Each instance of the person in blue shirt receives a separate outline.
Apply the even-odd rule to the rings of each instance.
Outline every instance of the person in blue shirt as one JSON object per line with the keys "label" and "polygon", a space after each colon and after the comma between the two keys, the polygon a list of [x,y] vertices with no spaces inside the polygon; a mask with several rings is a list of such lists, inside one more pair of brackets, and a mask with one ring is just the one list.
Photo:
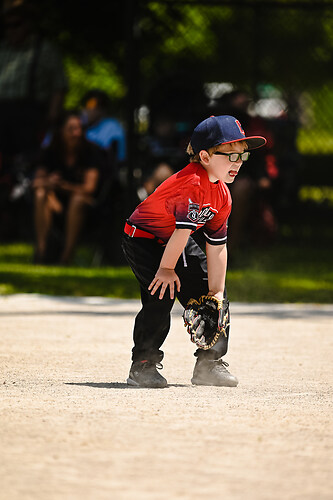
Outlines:
{"label": "person in blue shirt", "polygon": [[93,89],[86,93],[82,100],[82,119],[86,126],[85,135],[88,140],[96,144],[107,152],[111,152],[117,164],[118,165],[126,160],[126,136],[125,131],[118,119],[111,117],[109,113],[110,103],[110,99],[106,93],[97,89]]}

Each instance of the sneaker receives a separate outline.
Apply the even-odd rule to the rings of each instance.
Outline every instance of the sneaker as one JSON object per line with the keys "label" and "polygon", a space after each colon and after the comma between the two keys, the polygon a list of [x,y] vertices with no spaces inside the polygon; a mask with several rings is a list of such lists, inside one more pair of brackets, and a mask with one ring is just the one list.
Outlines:
{"label": "sneaker", "polygon": [[167,380],[158,372],[156,368],[161,369],[164,367],[161,363],[156,363],[148,360],[139,361],[133,362],[130,371],[129,376],[127,380],[127,384],[133,386],[140,387],[163,388],[167,386]]}
{"label": "sneaker", "polygon": [[226,368],[230,365],[226,362],[221,359],[216,360],[212,360],[198,359],[196,363],[191,381],[195,385],[220,386],[234,387],[238,385],[238,381],[236,377],[231,374]]}

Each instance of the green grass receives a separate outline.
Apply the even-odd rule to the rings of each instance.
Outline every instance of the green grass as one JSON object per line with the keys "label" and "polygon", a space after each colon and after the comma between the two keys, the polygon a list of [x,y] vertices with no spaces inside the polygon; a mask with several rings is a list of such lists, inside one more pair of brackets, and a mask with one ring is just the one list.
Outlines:
{"label": "green grass", "polygon": [[[228,293],[232,301],[261,302],[300,302],[333,303],[333,270],[331,264],[331,252],[326,247],[320,248],[313,246],[294,245],[282,245],[263,250],[257,249],[237,254],[230,264],[227,276]],[[81,264],[74,267],[44,266],[31,264],[33,251],[31,246],[26,244],[9,244],[0,246],[0,294],[31,293],[71,296],[98,296],[128,298],[139,298],[139,291],[137,283],[129,267],[92,267],[88,265],[89,251],[82,249],[77,259]]]}
{"label": "green grass", "polygon": [[311,243],[305,244],[297,243],[274,246],[265,250],[256,249],[240,256],[228,272],[228,286],[230,295],[240,301],[289,302],[333,303],[333,279],[332,258],[330,248],[323,246],[316,246]]}
{"label": "green grass", "polygon": [[29,245],[21,244],[0,245],[0,294],[27,293],[34,293],[71,296],[98,296],[131,298],[138,297],[135,279],[129,267],[95,267],[81,266],[69,267],[32,265],[33,248]]}

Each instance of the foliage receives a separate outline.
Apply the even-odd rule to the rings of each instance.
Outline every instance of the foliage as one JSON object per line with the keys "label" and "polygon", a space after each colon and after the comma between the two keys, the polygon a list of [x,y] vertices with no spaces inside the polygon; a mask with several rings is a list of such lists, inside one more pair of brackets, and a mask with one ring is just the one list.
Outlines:
{"label": "foliage", "polygon": [[64,63],[69,82],[69,91],[66,97],[66,107],[73,108],[78,106],[82,97],[88,90],[97,88],[106,92],[112,100],[119,100],[123,98],[126,90],[124,82],[115,65],[113,62],[105,60],[102,56],[96,54],[90,56],[88,59],[80,64],[73,57],[68,56],[64,59]]}
{"label": "foliage", "polygon": [[[333,52],[333,4],[320,2],[291,2],[284,0],[273,2],[257,1],[245,2],[173,1],[136,1],[87,3],[74,0],[67,2],[46,0],[38,3],[40,26],[44,32],[58,44],[64,55],[70,86],[66,107],[76,106],[85,92],[93,87],[105,90],[116,103],[114,107],[117,114],[125,96],[130,75],[137,89],[135,107],[149,103],[155,88],[162,94],[161,82],[168,78],[178,81],[181,73],[187,86],[212,82],[231,82],[234,86],[244,88],[255,96],[259,84],[271,84],[281,89],[286,97],[291,94],[303,100],[302,122],[297,141],[299,151],[303,154],[322,152],[327,154],[333,151],[332,115],[333,111],[331,71]],[[189,92],[186,107],[194,106],[201,111],[203,107],[196,98],[197,94]],[[165,100],[172,103],[171,94],[175,93],[172,88]],[[133,52],[129,54],[130,39],[133,40]]]}
{"label": "foliage", "polygon": [[300,100],[301,108],[301,116],[302,126],[298,132],[297,143],[298,149],[300,153],[305,154],[321,153],[322,154],[333,154],[333,130],[332,126],[333,120],[333,81],[329,80],[319,89],[303,93]]}
{"label": "foliage", "polygon": [[329,68],[332,61],[333,33],[333,9],[318,9],[312,2],[302,8],[289,8],[286,1],[280,8],[260,2],[232,6],[231,2],[218,5],[204,2],[200,3],[164,2],[153,1],[141,10],[140,27],[140,39],[142,58],[142,75],[149,75],[149,81],[154,80],[157,75],[166,74],[171,70],[183,68],[197,75],[204,74],[206,81],[230,81],[237,85],[254,87],[257,82],[264,81],[291,88],[298,88],[301,82],[309,88],[320,88],[324,80],[329,77]]}
{"label": "foliage", "polygon": [[69,2],[56,0],[45,0],[39,2],[38,13],[40,28],[58,43],[64,54],[72,56],[80,63],[89,58],[93,54],[99,54],[105,59],[120,63],[124,52],[119,48],[119,44],[124,42],[126,35],[126,23],[128,19],[126,9],[128,1],[118,2],[83,2],[79,0],[73,0]]}
{"label": "foliage", "polygon": [[313,201],[313,202],[321,204],[327,204],[328,207],[333,208],[333,187],[325,186],[302,186],[299,191],[299,198],[301,202]]}
{"label": "foliage", "polygon": [[[291,88],[305,87],[309,89],[321,88],[323,82],[329,77],[333,51],[333,9],[329,2],[326,9],[313,2],[304,3],[298,8],[289,6],[287,1],[273,4],[263,0],[249,3],[215,2],[149,1],[97,2],[93,4],[76,0],[69,2],[60,2],[56,0],[45,0],[39,3],[39,24],[43,31],[56,41],[67,58],[82,66],[93,59],[112,61],[111,76],[116,71],[116,81],[124,82],[129,63],[127,51],[129,40],[132,35],[141,67],[142,90],[148,89],[160,76],[182,69],[198,76],[204,73],[206,81],[227,81],[254,89],[255,85],[263,81]],[[82,79],[79,85],[90,84],[89,80]],[[103,77],[100,73],[99,83],[103,83]]]}

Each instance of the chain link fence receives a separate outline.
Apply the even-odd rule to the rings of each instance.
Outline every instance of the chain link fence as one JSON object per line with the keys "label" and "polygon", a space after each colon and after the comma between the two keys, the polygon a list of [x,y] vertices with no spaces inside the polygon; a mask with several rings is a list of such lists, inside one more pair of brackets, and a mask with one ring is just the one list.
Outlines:
{"label": "chain link fence", "polygon": [[[268,138],[264,158],[257,153],[252,161],[264,165],[267,175],[274,187],[271,200],[282,231],[284,221],[293,221],[294,227],[306,219],[313,228],[315,220],[328,221],[333,207],[333,80],[332,68],[333,48],[333,1],[235,0],[169,0],[147,1],[125,0],[121,19],[112,11],[118,7],[110,3],[107,18],[117,19],[116,29],[110,31],[110,46],[101,38],[100,49],[105,46],[104,51],[81,53],[79,40],[75,38],[78,57],[73,62],[73,54],[67,61],[71,89],[66,100],[72,105],[88,87],[98,86],[112,97],[114,113],[123,123],[127,132],[127,159],[120,171],[121,182],[126,192],[127,213],[171,173],[185,166],[188,161],[186,149],[192,130],[199,121],[213,114],[232,114],[240,120],[247,134],[261,134]],[[88,38],[82,46],[89,45]]]}
{"label": "chain link fence", "polygon": [[[83,95],[94,87],[106,92],[111,101],[110,113],[123,124],[127,135],[127,156],[120,169],[121,196],[126,197],[127,213],[166,177],[187,164],[186,147],[193,129],[199,121],[213,114],[232,114],[240,120],[247,134],[262,134],[269,140],[263,158],[259,159],[275,187],[274,201],[282,219],[300,202],[311,211],[314,203],[329,213],[333,206],[333,75],[332,70],[333,48],[333,0],[162,0],[156,1],[126,0],[122,3],[109,2],[101,8],[75,0],[68,4],[55,0],[37,1],[40,28],[59,48],[62,53],[69,84],[65,106],[69,108],[81,106]],[[120,233],[124,214],[117,213]]]}
{"label": "chain link fence", "polygon": [[[333,38],[333,2],[223,1],[166,1],[137,3],[131,18],[132,30],[129,42],[130,66],[128,76],[129,116],[133,110],[134,122],[129,124],[129,181],[141,182],[151,174],[156,165],[167,160],[173,169],[180,167],[186,162],[184,151],[192,129],[202,119],[213,114],[233,111],[251,132],[266,132],[269,138],[269,151],[275,158],[276,165],[284,181],[285,196],[290,196],[292,190],[308,184],[333,185],[331,169],[333,154],[333,77],[332,72]],[[322,194],[332,204],[330,191],[324,190]],[[319,167],[322,171],[319,177],[313,174]],[[303,199],[308,195],[303,189]]]}

